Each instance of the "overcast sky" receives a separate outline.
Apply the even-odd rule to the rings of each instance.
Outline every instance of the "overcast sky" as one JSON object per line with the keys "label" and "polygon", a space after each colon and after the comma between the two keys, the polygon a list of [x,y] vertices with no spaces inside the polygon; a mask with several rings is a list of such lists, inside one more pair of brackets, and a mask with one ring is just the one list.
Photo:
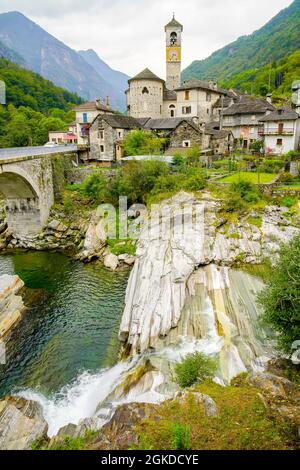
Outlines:
{"label": "overcast sky", "polygon": [[135,74],[147,66],[162,77],[165,73],[164,26],[171,18],[174,10],[177,20],[184,24],[183,49],[183,67],[189,65],[193,60],[205,58],[216,50],[243,35],[251,33],[262,26],[281,10],[291,4],[293,0],[0,0],[0,12],[13,11],[20,11],[56,37],[74,49],[94,49],[109,65],[130,75]]}

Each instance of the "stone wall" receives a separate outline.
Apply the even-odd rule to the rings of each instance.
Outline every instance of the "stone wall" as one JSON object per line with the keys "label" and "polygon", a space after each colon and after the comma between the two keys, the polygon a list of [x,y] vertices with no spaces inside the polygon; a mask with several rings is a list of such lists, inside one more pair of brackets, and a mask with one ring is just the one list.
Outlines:
{"label": "stone wall", "polygon": [[[128,105],[130,106],[129,115],[136,118],[162,118],[163,92],[163,84],[161,81],[149,80],[135,80],[130,83],[130,88],[127,94]],[[148,93],[143,93],[147,88]]]}
{"label": "stone wall", "polygon": [[209,137],[202,132],[197,130],[192,126],[184,122],[183,122],[171,133],[170,138],[170,148],[180,148],[184,147],[183,144],[184,141],[190,141],[190,147],[208,148]]}

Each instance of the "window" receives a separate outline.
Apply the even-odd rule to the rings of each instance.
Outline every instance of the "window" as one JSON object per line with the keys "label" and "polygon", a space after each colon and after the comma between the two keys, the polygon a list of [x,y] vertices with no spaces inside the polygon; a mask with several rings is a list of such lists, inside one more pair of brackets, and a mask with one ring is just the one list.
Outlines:
{"label": "window", "polygon": [[251,119],[252,121],[256,120],[256,115],[252,115]]}
{"label": "window", "polygon": [[142,91],[142,94],[149,94],[149,91],[147,87],[144,87]]}
{"label": "window", "polygon": [[209,115],[210,111],[211,110],[207,109],[207,115]]}
{"label": "window", "polygon": [[99,130],[98,134],[98,138],[101,140],[104,140],[104,130]]}
{"label": "window", "polygon": [[170,44],[172,45],[176,45],[177,43],[177,34],[176,32],[172,32],[170,36]]}
{"label": "window", "polygon": [[191,114],[192,110],[191,106],[187,106],[189,107],[183,107],[182,110],[182,114]]}
{"label": "window", "polygon": [[100,145],[100,152],[103,153],[104,153],[105,150],[104,145]]}
{"label": "window", "polygon": [[191,91],[187,90],[185,92],[185,100],[189,100],[190,98],[190,92]]}
{"label": "window", "polygon": [[283,139],[277,139],[277,144],[275,145],[279,146],[282,146],[283,144]]}
{"label": "window", "polygon": [[191,144],[190,141],[186,140],[184,141],[183,142],[183,147],[186,148],[190,148]]}
{"label": "window", "polygon": [[175,117],[175,109],[176,109],[175,105],[170,105],[169,107],[170,113],[170,117]]}
{"label": "window", "polygon": [[254,134],[255,130],[254,126],[253,128],[252,126],[250,129],[250,134]]}
{"label": "window", "polygon": [[206,100],[207,102],[211,102],[211,93],[207,92],[206,95]]}
{"label": "window", "polygon": [[83,123],[87,123],[88,121],[87,113],[83,113]]}
{"label": "window", "polygon": [[284,128],[284,123],[279,123],[278,126],[278,132],[279,134],[283,134]]}

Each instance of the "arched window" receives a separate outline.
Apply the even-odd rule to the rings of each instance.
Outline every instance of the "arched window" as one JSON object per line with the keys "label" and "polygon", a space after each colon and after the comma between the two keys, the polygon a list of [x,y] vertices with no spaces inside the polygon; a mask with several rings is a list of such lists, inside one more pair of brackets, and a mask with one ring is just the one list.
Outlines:
{"label": "arched window", "polygon": [[170,105],[169,107],[170,113],[170,117],[175,117],[175,112],[176,108],[175,105]]}
{"label": "arched window", "polygon": [[149,94],[149,91],[147,87],[144,87],[142,91],[142,94]]}
{"label": "arched window", "polygon": [[172,32],[170,36],[170,41],[171,45],[176,45],[177,43],[177,34],[176,32]]}

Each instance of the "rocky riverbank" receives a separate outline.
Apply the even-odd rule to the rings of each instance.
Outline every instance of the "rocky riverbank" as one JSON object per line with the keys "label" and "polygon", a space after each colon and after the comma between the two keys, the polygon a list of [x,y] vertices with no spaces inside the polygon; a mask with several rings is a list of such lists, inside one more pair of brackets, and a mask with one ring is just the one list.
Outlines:
{"label": "rocky riverbank", "polygon": [[17,276],[2,275],[4,276],[0,276],[0,341],[5,342],[8,336],[11,331],[21,319],[23,314],[25,310],[25,306],[22,299],[22,296],[18,295],[21,290],[24,286],[24,282]]}
{"label": "rocky riverbank", "polygon": [[[271,206],[265,208],[262,217],[254,213],[242,220],[226,222],[221,215],[221,202],[204,193],[201,199],[185,193],[180,194],[161,204],[151,225],[145,224],[137,245],[136,260],[128,255],[114,255],[107,249],[107,238],[103,221],[94,214],[82,226],[72,227],[53,218],[43,232],[60,246],[75,236],[76,255],[82,262],[100,258],[109,269],[116,270],[120,262],[134,265],[127,288],[126,303],[120,328],[120,338],[124,343],[124,353],[129,359],[102,373],[107,391],[96,406],[93,414],[80,423],[71,423],[60,430],[50,443],[53,447],[70,435],[75,439],[86,436],[87,429],[98,434],[90,446],[99,449],[126,449],[139,443],[139,432],[129,430],[134,426],[139,426],[145,418],[164,420],[160,403],[170,401],[171,407],[180,407],[186,397],[178,394],[179,390],[174,381],[174,365],[189,352],[198,351],[218,358],[218,368],[215,379],[219,385],[228,387],[234,378],[242,374],[247,375],[247,387],[253,387],[255,396],[259,393],[261,407],[273,412],[277,407],[284,418],[293,426],[298,426],[299,400],[294,384],[284,377],[284,370],[265,370],[274,356],[272,344],[258,322],[260,311],[255,298],[264,285],[261,280],[237,268],[240,264],[257,265],[267,260],[276,261],[281,242],[287,242],[299,233],[299,219],[286,208]],[[206,414],[213,410],[216,418],[220,406],[209,393],[196,391],[195,398]],[[10,446],[10,438],[0,432],[0,445],[4,448]],[[2,406],[3,423],[10,403],[7,398]],[[32,442],[30,426],[25,444],[28,449]],[[43,428],[34,437],[45,441],[45,433]]]}

